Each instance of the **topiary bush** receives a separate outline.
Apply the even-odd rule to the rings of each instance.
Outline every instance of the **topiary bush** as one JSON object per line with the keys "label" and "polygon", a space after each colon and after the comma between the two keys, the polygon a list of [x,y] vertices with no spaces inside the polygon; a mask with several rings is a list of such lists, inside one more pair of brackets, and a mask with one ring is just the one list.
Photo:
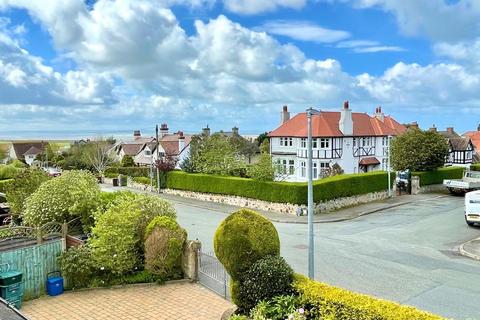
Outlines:
{"label": "topiary bush", "polygon": [[95,266],[92,257],[92,253],[90,247],[86,245],[76,247],[72,247],[62,253],[58,259],[62,275],[67,279],[67,288],[73,289],[84,288],[89,286],[92,280],[93,274],[94,276]]}
{"label": "topiary bush", "polygon": [[254,211],[246,209],[242,209],[233,213],[222,222],[217,229],[214,236],[214,248],[216,256],[224,266],[233,279],[240,279],[242,274],[248,270],[252,264],[268,255],[279,255],[280,251],[280,244],[278,234],[274,226],[270,221]]}
{"label": "topiary bush", "polygon": [[87,228],[93,224],[93,213],[97,208],[100,203],[100,189],[94,175],[86,171],[69,171],[64,173],[59,177],[52,179],[41,184],[39,188],[27,199],[23,219],[24,224],[30,226],[40,226],[48,222],[56,221],[59,222],[67,221],[75,217],[81,217],[82,222]]}
{"label": "topiary bush", "polygon": [[19,215],[24,212],[26,203],[26,199],[37,190],[42,183],[48,181],[49,177],[43,170],[35,169],[23,169],[16,173],[13,180],[7,185],[6,192],[7,200],[10,206],[11,213],[15,215]]}
{"label": "topiary bush", "polygon": [[187,232],[182,228],[178,224],[175,220],[169,217],[161,216],[153,219],[146,228],[145,233],[145,269],[163,279],[168,279],[181,277],[182,273],[181,262],[183,250],[187,236]]}
{"label": "topiary bush", "polygon": [[244,273],[240,282],[239,290],[241,305],[237,306],[244,310],[250,310],[262,300],[269,300],[276,296],[293,294],[292,284],[294,274],[292,269],[284,259],[280,256],[268,256],[257,261],[251,266],[249,270]]}

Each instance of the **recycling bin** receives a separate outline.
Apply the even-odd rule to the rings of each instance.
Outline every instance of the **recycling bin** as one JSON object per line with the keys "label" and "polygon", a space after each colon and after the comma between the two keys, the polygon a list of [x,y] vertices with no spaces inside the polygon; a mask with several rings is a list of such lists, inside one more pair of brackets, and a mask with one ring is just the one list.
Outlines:
{"label": "recycling bin", "polygon": [[8,303],[14,305],[18,309],[20,309],[22,303],[24,291],[22,280],[23,275],[21,272],[14,270],[10,270],[10,264],[2,264],[0,267],[0,294],[1,298],[5,299]]}
{"label": "recycling bin", "polygon": [[46,283],[47,293],[50,296],[56,296],[62,294],[64,291],[64,280],[62,276],[61,275],[60,271],[55,271],[47,274],[47,279]]}

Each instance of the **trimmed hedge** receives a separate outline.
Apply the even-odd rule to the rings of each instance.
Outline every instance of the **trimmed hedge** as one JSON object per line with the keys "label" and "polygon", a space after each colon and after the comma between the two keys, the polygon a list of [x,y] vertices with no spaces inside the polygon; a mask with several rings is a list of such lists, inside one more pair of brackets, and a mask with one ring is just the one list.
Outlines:
{"label": "trimmed hedge", "polygon": [[[273,202],[297,204],[307,204],[307,183],[287,182],[278,182],[262,181],[251,179],[203,174],[191,174],[179,171],[170,171],[167,176],[167,188],[207,193],[233,195]],[[386,190],[388,188],[387,177],[387,173],[381,171],[362,174],[350,174],[340,175],[319,180],[314,182],[314,201],[319,202],[331,200],[337,198],[345,197],[364,194]],[[395,181],[393,172],[391,182]]]}
{"label": "trimmed hedge", "polygon": [[443,319],[439,316],[419,310],[413,307],[405,306],[392,302],[352,292],[311,280],[301,275],[296,275],[296,279],[293,283],[294,287],[306,302],[318,310],[322,319],[353,320],[438,320]]}
{"label": "trimmed hedge", "polygon": [[480,163],[474,163],[476,164],[472,164],[470,168],[472,171],[480,171]]}
{"label": "trimmed hedge", "polygon": [[412,176],[420,176],[420,185],[423,186],[437,184],[442,184],[444,179],[460,179],[463,177],[464,169],[463,167],[457,167],[454,166],[450,167],[446,167],[438,169],[439,170],[420,172],[412,172]]}
{"label": "trimmed hedge", "polygon": [[[133,181],[137,183],[147,185],[151,185],[151,179],[148,177],[133,177]],[[156,182],[154,179],[153,184],[157,183]]]}
{"label": "trimmed hedge", "polygon": [[14,179],[7,179],[5,180],[0,180],[0,192],[5,193],[7,189],[8,184],[11,182],[13,182]]}
{"label": "trimmed hedge", "polygon": [[[118,175],[122,174],[133,178],[138,177],[150,177],[150,168],[146,167],[110,167],[105,170],[105,176],[111,177],[115,174]],[[160,188],[167,188],[167,176],[164,172],[160,172]],[[154,185],[156,185],[156,170],[154,170],[155,177],[154,178]],[[148,181],[148,186],[150,183]],[[141,182],[135,181],[139,183]]]}

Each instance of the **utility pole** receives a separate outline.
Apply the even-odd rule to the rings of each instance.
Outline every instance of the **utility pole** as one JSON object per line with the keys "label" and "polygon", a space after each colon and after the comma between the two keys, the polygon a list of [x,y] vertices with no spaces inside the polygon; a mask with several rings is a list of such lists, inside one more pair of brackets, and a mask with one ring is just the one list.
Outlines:
{"label": "utility pole", "polygon": [[388,178],[388,197],[390,198],[392,195],[391,176],[391,170],[390,165],[391,153],[390,142],[392,137],[390,136],[388,136],[388,156],[387,160],[388,164],[387,163],[388,168],[387,172]]}
{"label": "utility pole", "polygon": [[312,136],[312,115],[319,114],[319,111],[312,108],[308,108],[307,111],[307,155],[308,159],[307,164],[308,194],[308,275],[310,279],[314,279],[314,271],[315,267],[314,254],[314,239],[313,216],[314,215],[313,208],[313,188],[312,169],[313,165]]}
{"label": "utility pole", "polygon": [[157,181],[157,192],[160,193],[160,172],[158,164],[158,161],[160,161],[159,156],[159,137],[158,133],[159,129],[158,128],[158,123],[156,126],[156,155],[157,161],[156,165]]}

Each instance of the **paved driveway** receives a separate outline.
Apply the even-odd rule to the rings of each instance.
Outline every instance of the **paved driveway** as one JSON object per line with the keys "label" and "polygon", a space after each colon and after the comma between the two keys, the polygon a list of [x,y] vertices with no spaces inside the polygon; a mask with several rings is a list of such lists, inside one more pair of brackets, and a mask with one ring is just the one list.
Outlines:
{"label": "paved driveway", "polygon": [[[480,229],[467,227],[463,217],[463,198],[450,196],[435,199],[438,195],[432,195],[430,199],[361,217],[348,221],[315,225],[316,245],[316,265],[315,276],[317,280],[359,292],[415,306],[450,318],[463,319],[480,319],[480,263],[459,255],[457,248],[461,243],[480,236]],[[202,241],[205,251],[211,251],[213,247],[212,239],[215,229],[233,207],[196,202],[176,201],[179,223],[187,229],[191,239],[197,238]],[[280,236],[282,254],[297,272],[307,273],[307,225],[275,223]]]}
{"label": "paved driveway", "polygon": [[69,292],[56,297],[44,297],[25,303],[21,310],[26,315],[32,320],[102,320],[109,319],[122,320],[139,319],[143,320],[180,319],[184,320],[191,319],[208,320],[220,318],[224,311],[232,307],[230,303],[200,285],[186,282],[163,285],[142,285],[111,289],[104,289]]}

